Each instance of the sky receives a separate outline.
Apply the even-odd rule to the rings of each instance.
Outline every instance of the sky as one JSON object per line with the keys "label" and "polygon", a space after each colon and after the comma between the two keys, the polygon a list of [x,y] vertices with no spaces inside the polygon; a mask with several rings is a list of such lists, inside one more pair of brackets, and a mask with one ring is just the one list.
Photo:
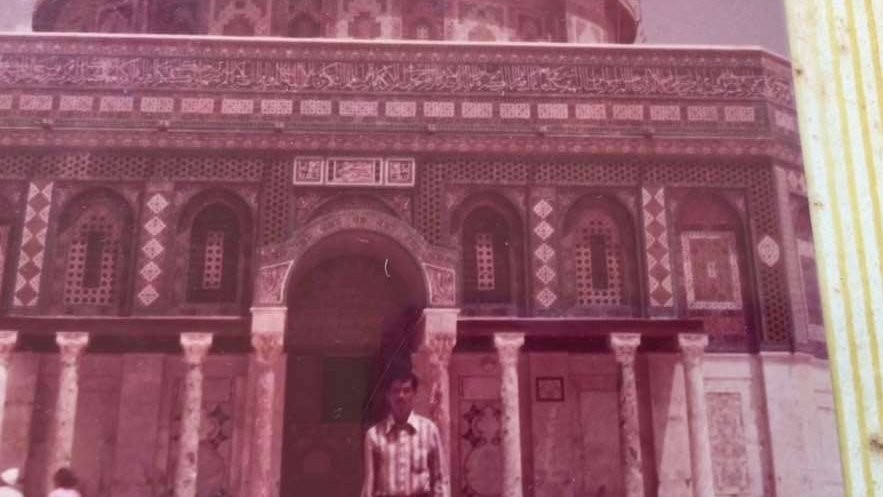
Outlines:
{"label": "sky", "polygon": [[[642,6],[644,43],[653,44],[749,45],[758,45],[781,55],[789,54],[783,3],[779,0],[638,0]],[[0,0],[0,6],[6,15],[0,15],[0,31],[29,31],[33,0]]]}

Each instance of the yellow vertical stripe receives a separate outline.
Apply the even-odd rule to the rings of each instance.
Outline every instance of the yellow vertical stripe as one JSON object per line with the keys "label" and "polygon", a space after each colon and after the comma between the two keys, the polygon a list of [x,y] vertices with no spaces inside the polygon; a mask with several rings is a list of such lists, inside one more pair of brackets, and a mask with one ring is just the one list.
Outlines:
{"label": "yellow vertical stripe", "polygon": [[883,496],[883,460],[872,452],[871,436],[879,436],[883,423],[883,373],[881,341],[883,329],[883,188],[881,184],[883,161],[883,70],[881,37],[881,3],[876,0],[787,0],[789,27],[795,61],[796,86],[807,176],[813,208],[812,213],[818,250],[820,281],[834,385],[846,494],[850,496]]}

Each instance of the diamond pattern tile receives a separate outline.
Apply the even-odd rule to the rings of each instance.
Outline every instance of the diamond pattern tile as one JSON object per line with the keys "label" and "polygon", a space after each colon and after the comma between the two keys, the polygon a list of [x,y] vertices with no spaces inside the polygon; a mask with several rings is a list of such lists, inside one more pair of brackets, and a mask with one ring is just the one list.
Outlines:
{"label": "diamond pattern tile", "polygon": [[160,233],[166,228],[166,224],[158,217],[153,217],[145,224],[145,228],[151,236],[156,237]]}
{"label": "diamond pattern tile", "polygon": [[150,259],[154,259],[164,251],[162,243],[155,239],[150,239],[142,248],[142,252]]}
{"label": "diamond pattern tile", "polygon": [[547,265],[542,265],[537,272],[537,277],[544,285],[548,285],[552,281],[556,275],[556,272],[552,268]]}
{"label": "diamond pattern tile", "polygon": [[533,209],[537,216],[543,219],[547,218],[553,211],[552,205],[545,199],[541,199],[540,201],[536,203]]}
{"label": "diamond pattern tile", "polygon": [[141,251],[143,255],[138,262],[140,268],[138,272],[139,277],[136,304],[146,308],[156,304],[162,297],[162,280],[164,276],[163,268],[167,260],[165,248],[169,242],[168,238],[171,234],[169,228],[173,209],[168,208],[171,204],[169,192],[154,190],[148,194],[144,210],[141,237]]}
{"label": "diamond pattern tile", "polygon": [[534,255],[544,264],[546,264],[555,256],[555,251],[549,244],[543,243],[534,251]]}
{"label": "diamond pattern tile", "polygon": [[155,280],[162,272],[159,266],[155,262],[151,261],[142,267],[139,273],[146,281],[151,282]]}
{"label": "diamond pattern tile", "polygon": [[665,189],[661,187],[645,187],[642,191],[642,205],[643,221],[646,244],[645,251],[650,305],[655,307],[672,308],[674,304],[673,295],[671,291],[671,276],[670,249],[668,241],[668,232],[665,205]]}
{"label": "diamond pattern tile", "polygon": [[159,294],[156,290],[153,285],[146,285],[138,294],[138,298],[141,304],[145,306],[149,306],[155,302],[159,296]]}
{"label": "diamond pattern tile", "polygon": [[553,227],[546,221],[542,221],[535,227],[534,232],[540,239],[544,241],[548,239],[555,231]]}
{"label": "diamond pattern tile", "polygon": [[146,205],[154,214],[158,214],[164,210],[169,204],[169,202],[162,193],[156,193],[148,200]]}
{"label": "diamond pattern tile", "polygon": [[553,291],[548,288],[545,288],[536,294],[536,300],[543,308],[547,309],[551,307],[557,300],[557,295]]}
{"label": "diamond pattern tile", "polygon": [[40,294],[40,287],[48,223],[52,202],[54,183],[46,180],[34,180],[29,186],[23,226],[15,289],[13,297],[13,307],[31,307],[36,305]]}

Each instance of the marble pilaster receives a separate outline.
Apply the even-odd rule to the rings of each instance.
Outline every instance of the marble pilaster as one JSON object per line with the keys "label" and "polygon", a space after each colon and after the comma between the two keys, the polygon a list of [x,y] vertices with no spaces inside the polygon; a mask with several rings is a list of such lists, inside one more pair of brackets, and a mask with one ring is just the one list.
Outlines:
{"label": "marble pilaster", "polygon": [[12,353],[17,343],[18,335],[17,331],[8,331],[4,330],[0,332],[0,443],[2,443],[3,427],[10,364]]}
{"label": "marble pilaster", "polygon": [[635,358],[637,349],[641,341],[641,335],[632,333],[610,334],[609,343],[619,368],[618,393],[619,397],[620,431],[621,454],[623,466],[625,497],[644,497],[644,480],[641,456],[642,452],[640,435],[637,390],[635,370]]}
{"label": "marble pilaster", "polygon": [[439,429],[444,451],[442,460],[445,477],[444,488],[445,496],[451,495],[450,480],[451,415],[450,378],[449,374],[451,355],[457,339],[457,321],[460,309],[425,309],[421,321],[423,340],[420,349],[428,363],[428,377],[423,380],[429,392],[429,414]]}
{"label": "marble pilaster", "polygon": [[200,437],[200,427],[202,411],[203,377],[203,364],[211,346],[213,337],[211,333],[183,333],[180,338],[180,342],[185,354],[184,361],[186,369],[184,379],[178,452],[174,485],[174,497],[195,497],[197,489],[198,454]]}
{"label": "marble pilaster", "polygon": [[57,332],[56,337],[56,343],[60,350],[60,364],[58,393],[52,419],[51,444],[49,452],[49,463],[47,467],[47,482],[57,469],[71,465],[79,386],[79,367],[82,354],[89,342],[89,334],[85,332]]}
{"label": "marble pilaster", "polygon": [[682,334],[677,337],[682,354],[686,387],[685,391],[686,395],[689,428],[690,450],[693,488],[693,497],[714,497],[714,485],[705,395],[703,368],[703,355],[708,342],[708,335],[694,334]]}
{"label": "marble pilaster", "polygon": [[272,497],[275,489],[273,472],[274,410],[276,383],[276,367],[283,352],[284,335],[285,309],[263,310],[253,309],[253,318],[251,342],[255,351],[256,365],[255,395],[253,436],[253,445],[251,455],[251,497]]}
{"label": "marble pilaster", "polygon": [[523,484],[521,435],[518,363],[521,348],[525,341],[523,333],[496,333],[494,337],[494,342],[497,352],[501,370],[501,397],[502,409],[501,430],[503,459],[502,464],[502,497],[523,497]]}

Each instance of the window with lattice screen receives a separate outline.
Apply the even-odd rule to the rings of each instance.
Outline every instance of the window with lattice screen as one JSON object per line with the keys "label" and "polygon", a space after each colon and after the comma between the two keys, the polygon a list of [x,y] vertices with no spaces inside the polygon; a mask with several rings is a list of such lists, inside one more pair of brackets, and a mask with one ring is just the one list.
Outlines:
{"label": "window with lattice screen", "polygon": [[617,225],[607,214],[599,210],[591,210],[584,213],[575,229],[575,272],[577,304],[581,306],[608,305],[625,305],[623,283],[623,250]]}
{"label": "window with lattice screen", "polygon": [[123,222],[109,205],[101,203],[91,205],[84,210],[70,229],[73,230],[67,253],[63,303],[70,305],[113,305],[119,301],[119,278],[121,269]]}
{"label": "window with lattice screen", "polygon": [[500,213],[489,207],[481,207],[474,210],[465,220],[463,230],[463,292],[465,303],[510,303],[512,295],[512,287],[510,267],[511,249],[511,241],[508,223]]}
{"label": "window with lattice screen", "polygon": [[227,303],[236,301],[239,270],[240,246],[240,229],[238,217],[232,209],[222,203],[214,203],[204,208],[195,216],[191,231],[188,271],[187,301],[198,303]]}

